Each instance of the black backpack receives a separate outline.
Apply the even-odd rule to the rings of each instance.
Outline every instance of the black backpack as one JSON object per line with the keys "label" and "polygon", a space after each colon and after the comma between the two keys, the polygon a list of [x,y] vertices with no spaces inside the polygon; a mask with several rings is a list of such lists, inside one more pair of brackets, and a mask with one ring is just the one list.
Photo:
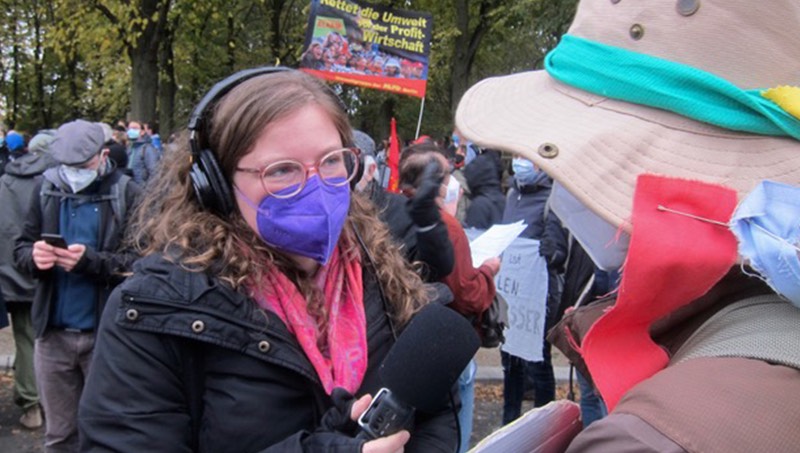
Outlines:
{"label": "black backpack", "polygon": [[496,292],[491,305],[483,312],[479,322],[477,322],[475,326],[480,333],[481,339],[481,347],[488,348],[494,348],[505,342],[504,331],[508,324],[508,306],[507,302],[500,294]]}

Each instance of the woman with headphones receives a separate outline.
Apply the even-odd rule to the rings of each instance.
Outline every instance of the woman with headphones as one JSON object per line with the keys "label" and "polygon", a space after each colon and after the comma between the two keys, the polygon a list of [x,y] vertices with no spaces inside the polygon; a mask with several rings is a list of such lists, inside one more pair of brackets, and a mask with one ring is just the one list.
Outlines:
{"label": "woman with headphones", "polygon": [[378,368],[396,339],[396,333],[429,298],[418,276],[408,268],[370,203],[349,188],[359,165],[347,116],[337,96],[323,83],[299,71],[269,67],[242,71],[217,84],[194,109],[183,149],[168,154],[138,210],[131,229],[131,242],[142,255],[132,274],[110,297],[97,337],[94,358],[79,412],[82,451],[197,451],[220,452],[327,451],[348,452],[453,451],[458,440],[451,402],[436,413],[417,412],[414,429],[369,441],[358,438],[355,420],[367,407],[373,394],[382,386]]}

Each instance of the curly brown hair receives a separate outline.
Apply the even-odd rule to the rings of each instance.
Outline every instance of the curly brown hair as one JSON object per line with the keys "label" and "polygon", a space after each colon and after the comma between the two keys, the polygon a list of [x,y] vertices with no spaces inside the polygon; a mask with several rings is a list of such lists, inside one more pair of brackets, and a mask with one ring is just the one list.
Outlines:
{"label": "curly brown hair", "polygon": [[[267,245],[246,222],[238,209],[225,219],[201,208],[195,197],[190,178],[191,157],[188,133],[183,132],[178,140],[179,147],[165,153],[158,171],[148,183],[143,199],[133,216],[129,238],[131,245],[142,255],[157,253],[191,271],[211,273],[234,288],[252,294],[266,272],[276,268],[289,277],[306,297],[309,311],[317,320],[321,332],[327,330],[327,317],[318,291],[309,276],[284,253]],[[252,150],[258,137],[269,125],[310,104],[316,104],[327,112],[345,144],[352,142],[351,127],[336,95],[322,82],[299,71],[286,71],[252,78],[235,87],[214,106],[202,145],[212,148],[223,173],[230,181],[240,159]],[[376,275],[384,291],[392,318],[400,324],[407,322],[413,313],[428,301],[428,296],[419,277],[407,264],[370,201],[352,192],[348,218],[339,243],[352,245],[344,252],[361,254],[355,234],[359,233],[372,258]]]}

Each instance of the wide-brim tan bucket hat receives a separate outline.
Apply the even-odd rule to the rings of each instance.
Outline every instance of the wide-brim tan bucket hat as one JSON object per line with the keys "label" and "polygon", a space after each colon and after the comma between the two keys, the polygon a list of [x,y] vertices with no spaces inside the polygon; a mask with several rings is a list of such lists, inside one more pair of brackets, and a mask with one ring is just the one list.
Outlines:
{"label": "wide-brim tan bucket hat", "polygon": [[[457,109],[456,124],[462,134],[479,145],[514,152],[534,162],[592,210],[611,223],[628,229],[636,177],[648,173],[719,183],[737,190],[741,199],[763,179],[800,184],[800,141],[792,138],[757,135],[734,131],[693,120],[669,111],[604,97],[561,83],[542,70],[483,80],[468,90]],[[684,0],[680,1],[582,0],[568,34],[574,36],[679,63],[716,75],[745,90],[800,85],[800,1],[794,0]]]}

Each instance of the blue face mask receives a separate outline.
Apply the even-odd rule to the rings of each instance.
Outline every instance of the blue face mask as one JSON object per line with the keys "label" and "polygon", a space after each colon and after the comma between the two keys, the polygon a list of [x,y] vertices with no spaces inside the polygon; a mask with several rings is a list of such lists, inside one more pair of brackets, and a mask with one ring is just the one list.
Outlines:
{"label": "blue face mask", "polygon": [[127,131],[127,135],[129,139],[133,140],[137,140],[140,136],[141,132],[139,129],[128,129]]}
{"label": "blue face mask", "polygon": [[451,137],[452,142],[454,146],[458,147],[459,145],[460,140],[458,135],[453,134]]}
{"label": "blue face mask", "polygon": [[473,146],[472,142],[468,141],[466,142],[465,165],[469,165],[477,156],[477,153]]}
{"label": "blue face mask", "polygon": [[522,186],[531,184],[536,180],[540,173],[540,171],[536,169],[531,161],[523,158],[512,158],[512,168],[516,181]]}
{"label": "blue face mask", "polygon": [[749,260],[750,264],[766,281],[775,290],[800,309],[800,263],[798,242],[800,238],[800,188],[770,181],[763,181],[740,203],[731,221],[731,229],[739,241],[739,254]]}

